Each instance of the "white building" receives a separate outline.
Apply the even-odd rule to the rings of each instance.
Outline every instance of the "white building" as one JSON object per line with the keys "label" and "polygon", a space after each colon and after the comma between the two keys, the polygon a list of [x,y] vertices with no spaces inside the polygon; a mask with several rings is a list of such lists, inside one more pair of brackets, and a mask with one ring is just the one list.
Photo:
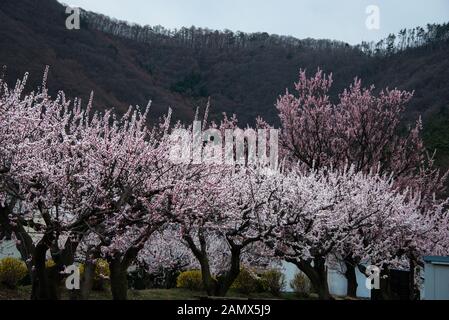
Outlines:
{"label": "white building", "polygon": [[424,257],[425,264],[425,268],[424,275],[425,279],[424,286],[424,294],[423,299],[428,300],[449,300],[449,257]]}
{"label": "white building", "polygon": [[5,241],[1,240],[0,243],[0,259],[7,257],[13,257],[20,258],[20,255],[16,248],[15,243],[14,241]]}

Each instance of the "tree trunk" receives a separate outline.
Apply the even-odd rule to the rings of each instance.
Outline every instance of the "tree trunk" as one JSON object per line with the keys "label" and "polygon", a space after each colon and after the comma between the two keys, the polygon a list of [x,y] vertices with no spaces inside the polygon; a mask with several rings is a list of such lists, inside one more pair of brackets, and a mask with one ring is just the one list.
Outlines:
{"label": "tree trunk", "polygon": [[419,292],[416,287],[415,280],[415,271],[416,266],[414,261],[413,258],[410,258],[409,261],[410,270],[409,275],[409,290],[410,294],[409,299],[412,301],[417,300],[418,296],[419,296]]}
{"label": "tree trunk", "polygon": [[120,258],[116,259],[109,259],[110,277],[111,289],[112,295],[114,300],[127,300],[128,285],[127,274],[127,266],[123,266]]}
{"label": "tree trunk", "polygon": [[84,265],[84,271],[81,282],[81,299],[84,300],[89,300],[91,290],[92,290],[95,271],[95,264],[90,260],[92,259],[86,259]]}
{"label": "tree trunk", "polygon": [[8,217],[9,213],[8,207],[7,207],[0,205],[0,239],[2,239],[11,240],[11,236],[12,232]]}
{"label": "tree trunk", "polygon": [[[308,277],[311,282],[314,291],[317,293],[320,300],[333,300],[333,298],[329,291],[329,288],[327,278],[327,269],[325,265],[325,258],[315,258],[317,259],[306,261],[300,260],[299,262],[294,259],[286,260],[294,264]],[[311,264],[313,260],[313,265]]]}
{"label": "tree trunk", "polygon": [[320,299],[325,300],[333,300],[333,298],[330,293],[329,290],[328,281],[327,276],[328,276],[324,258],[317,258],[315,259],[314,260],[314,264],[313,268],[318,276],[318,282],[316,286],[318,287],[318,294]]}
{"label": "tree trunk", "polygon": [[33,260],[32,283],[32,289],[31,300],[57,300],[58,298],[57,286],[51,283],[54,278],[54,273],[50,279],[49,275],[49,271],[46,267],[46,255],[48,248],[46,244],[46,234],[44,237],[36,247],[34,254]]}
{"label": "tree trunk", "polygon": [[203,231],[200,229],[198,232],[198,239],[201,246],[198,248],[190,235],[185,235],[184,239],[191,250],[193,254],[200,264],[201,268],[202,278],[204,287],[208,295],[211,296],[224,297],[240,273],[240,258],[243,245],[237,245],[230,240],[228,240],[231,250],[231,264],[229,268],[225,273],[221,275],[215,280],[211,273],[206,242]]}
{"label": "tree trunk", "polygon": [[235,280],[238,276],[240,272],[240,263],[241,247],[237,246],[232,247],[231,252],[231,264],[229,269],[222,275],[215,279],[213,277],[210,270],[209,260],[206,249],[202,248],[201,250],[197,248],[193,245],[193,241],[189,240],[190,248],[199,262],[201,267],[201,271],[204,288],[209,296],[224,297],[227,293]]}
{"label": "tree trunk", "polygon": [[197,247],[193,239],[190,235],[186,235],[183,237],[193,254],[200,264],[201,270],[202,279],[204,288],[209,296],[215,296],[217,292],[217,282],[212,276],[210,269],[209,260],[207,255],[206,240],[203,233],[202,228],[198,232],[198,237],[200,244],[200,248]]}
{"label": "tree trunk", "polygon": [[[79,241],[72,242],[69,237],[66,241],[64,249],[60,251],[57,245],[53,248],[57,251],[52,253],[56,266],[46,269],[46,263],[47,253],[58,241],[58,236],[52,231],[47,230],[39,243],[35,246],[32,238],[25,228],[30,225],[21,224],[20,220],[12,224],[8,216],[12,211],[17,201],[12,200],[7,207],[0,206],[0,233],[7,237],[11,237],[12,233],[20,241],[16,246],[27,266],[32,283],[32,287],[31,300],[55,300],[60,298],[60,284],[63,277],[61,273],[63,266],[67,266],[73,264],[75,254]],[[81,234],[86,227],[84,226],[76,231],[77,234]]]}
{"label": "tree trunk", "polygon": [[[63,249],[59,251],[59,247],[53,245],[56,240],[54,232],[46,232],[35,248],[32,262],[34,269],[32,272],[32,300],[56,300],[60,299],[60,293],[61,282],[64,278],[63,272],[65,267],[74,264],[74,255],[79,242],[70,240],[70,236],[66,241]],[[46,265],[47,251],[52,250],[52,257],[55,264],[54,266],[47,268]]]}
{"label": "tree trunk", "polygon": [[219,297],[224,297],[227,293],[234,282],[240,273],[240,256],[241,250],[237,245],[231,249],[231,265],[229,270],[222,276],[218,278],[215,295]]}
{"label": "tree trunk", "polygon": [[383,267],[380,276],[380,285],[379,296],[379,300],[392,300],[391,284],[390,279],[390,275],[389,268],[387,267]]}
{"label": "tree trunk", "polygon": [[206,255],[202,254],[198,259],[200,263],[201,268],[201,272],[203,284],[207,294],[210,296],[215,296],[217,292],[217,281],[213,278],[211,273],[208,259]]}
{"label": "tree trunk", "polygon": [[0,234],[7,238],[6,239],[10,240],[13,233],[17,239],[20,240],[20,244],[16,244],[17,249],[21,255],[23,261],[25,261],[30,272],[31,277],[31,269],[32,263],[28,262],[31,257],[33,256],[35,248],[33,241],[31,237],[27,232],[22,224],[18,221],[12,225],[9,217],[17,201],[12,201],[6,206],[0,206]]}
{"label": "tree trunk", "polygon": [[347,296],[354,298],[358,297],[357,296],[357,288],[358,286],[356,274],[356,269],[354,264],[347,262],[345,262],[346,269],[345,274],[346,280],[347,278]]}

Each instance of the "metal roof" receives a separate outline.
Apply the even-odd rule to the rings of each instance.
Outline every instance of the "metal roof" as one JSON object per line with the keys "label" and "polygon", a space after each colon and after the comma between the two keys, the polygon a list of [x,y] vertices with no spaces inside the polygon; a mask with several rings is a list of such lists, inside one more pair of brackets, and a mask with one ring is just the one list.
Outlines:
{"label": "metal roof", "polygon": [[448,263],[449,265],[449,256],[426,256],[425,258],[424,256],[424,261],[430,263]]}

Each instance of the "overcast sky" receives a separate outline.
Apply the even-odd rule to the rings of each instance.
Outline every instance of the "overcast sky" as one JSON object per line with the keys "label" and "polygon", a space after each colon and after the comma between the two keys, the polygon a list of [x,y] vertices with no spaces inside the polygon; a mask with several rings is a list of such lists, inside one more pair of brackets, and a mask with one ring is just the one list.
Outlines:
{"label": "overcast sky", "polygon": [[[262,31],[284,35],[290,35],[300,38],[326,38],[340,40],[354,44],[364,41],[378,40],[391,33],[396,33],[404,27],[424,26],[428,23],[436,23],[449,22],[449,0],[291,0],[111,0],[63,0],[70,5],[105,14],[119,19],[144,25],[161,25],[168,28],[178,28],[185,26],[207,27],[213,29],[252,32]],[[380,30],[369,30],[365,23],[368,17],[365,9],[370,5],[377,5],[380,10]]]}

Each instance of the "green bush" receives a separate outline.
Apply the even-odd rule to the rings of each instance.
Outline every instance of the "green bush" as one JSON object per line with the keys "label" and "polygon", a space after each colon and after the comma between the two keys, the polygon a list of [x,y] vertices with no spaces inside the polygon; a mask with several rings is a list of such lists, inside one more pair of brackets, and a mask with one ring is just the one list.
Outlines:
{"label": "green bush", "polygon": [[13,289],[17,288],[18,282],[22,280],[27,274],[28,270],[25,263],[17,258],[8,257],[0,260],[0,282],[9,288]]}
{"label": "green bush", "polygon": [[[156,289],[155,283],[158,275],[151,274],[144,268],[137,265],[135,270],[129,271],[127,276],[129,289],[130,288],[137,290]],[[159,289],[164,287],[158,287]],[[176,287],[176,282],[175,285]]]}
{"label": "green bush", "polygon": [[308,296],[311,292],[311,283],[310,281],[304,273],[300,272],[298,272],[290,283],[290,285],[293,289],[296,294],[300,297],[304,297]]}
{"label": "green bush", "polygon": [[263,289],[263,291],[269,292],[273,295],[278,297],[281,293],[286,283],[285,282],[285,276],[281,271],[276,269],[272,269],[264,272],[260,275],[260,280],[259,280]]}
{"label": "green bush", "polygon": [[183,272],[178,276],[177,281],[177,288],[181,288],[190,290],[195,291],[199,291],[203,290],[203,286],[202,275],[201,271],[197,270],[192,270]]}
{"label": "green bush", "polygon": [[49,269],[55,266],[56,266],[56,264],[53,259],[47,259],[45,265],[46,269]]}
{"label": "green bush", "polygon": [[94,276],[92,289],[96,291],[103,291],[106,289],[106,285],[108,282],[110,278],[110,272],[109,265],[107,261],[102,259],[98,259],[95,264],[95,272]]}
{"label": "green bush", "polygon": [[259,292],[261,289],[261,284],[256,274],[251,270],[246,268],[242,268],[238,276],[234,282],[231,288],[243,294],[249,294]]}
{"label": "green bush", "polygon": [[94,280],[106,279],[110,278],[110,272],[109,265],[107,261],[102,259],[98,259],[96,262],[95,271],[95,275]]}
{"label": "green bush", "polygon": [[[95,291],[104,291],[106,288],[106,284],[108,280],[110,277],[110,272],[109,265],[107,261],[103,259],[97,259],[95,265],[95,270],[93,279],[92,288]],[[85,267],[83,263],[80,266],[80,275],[83,276]]]}

